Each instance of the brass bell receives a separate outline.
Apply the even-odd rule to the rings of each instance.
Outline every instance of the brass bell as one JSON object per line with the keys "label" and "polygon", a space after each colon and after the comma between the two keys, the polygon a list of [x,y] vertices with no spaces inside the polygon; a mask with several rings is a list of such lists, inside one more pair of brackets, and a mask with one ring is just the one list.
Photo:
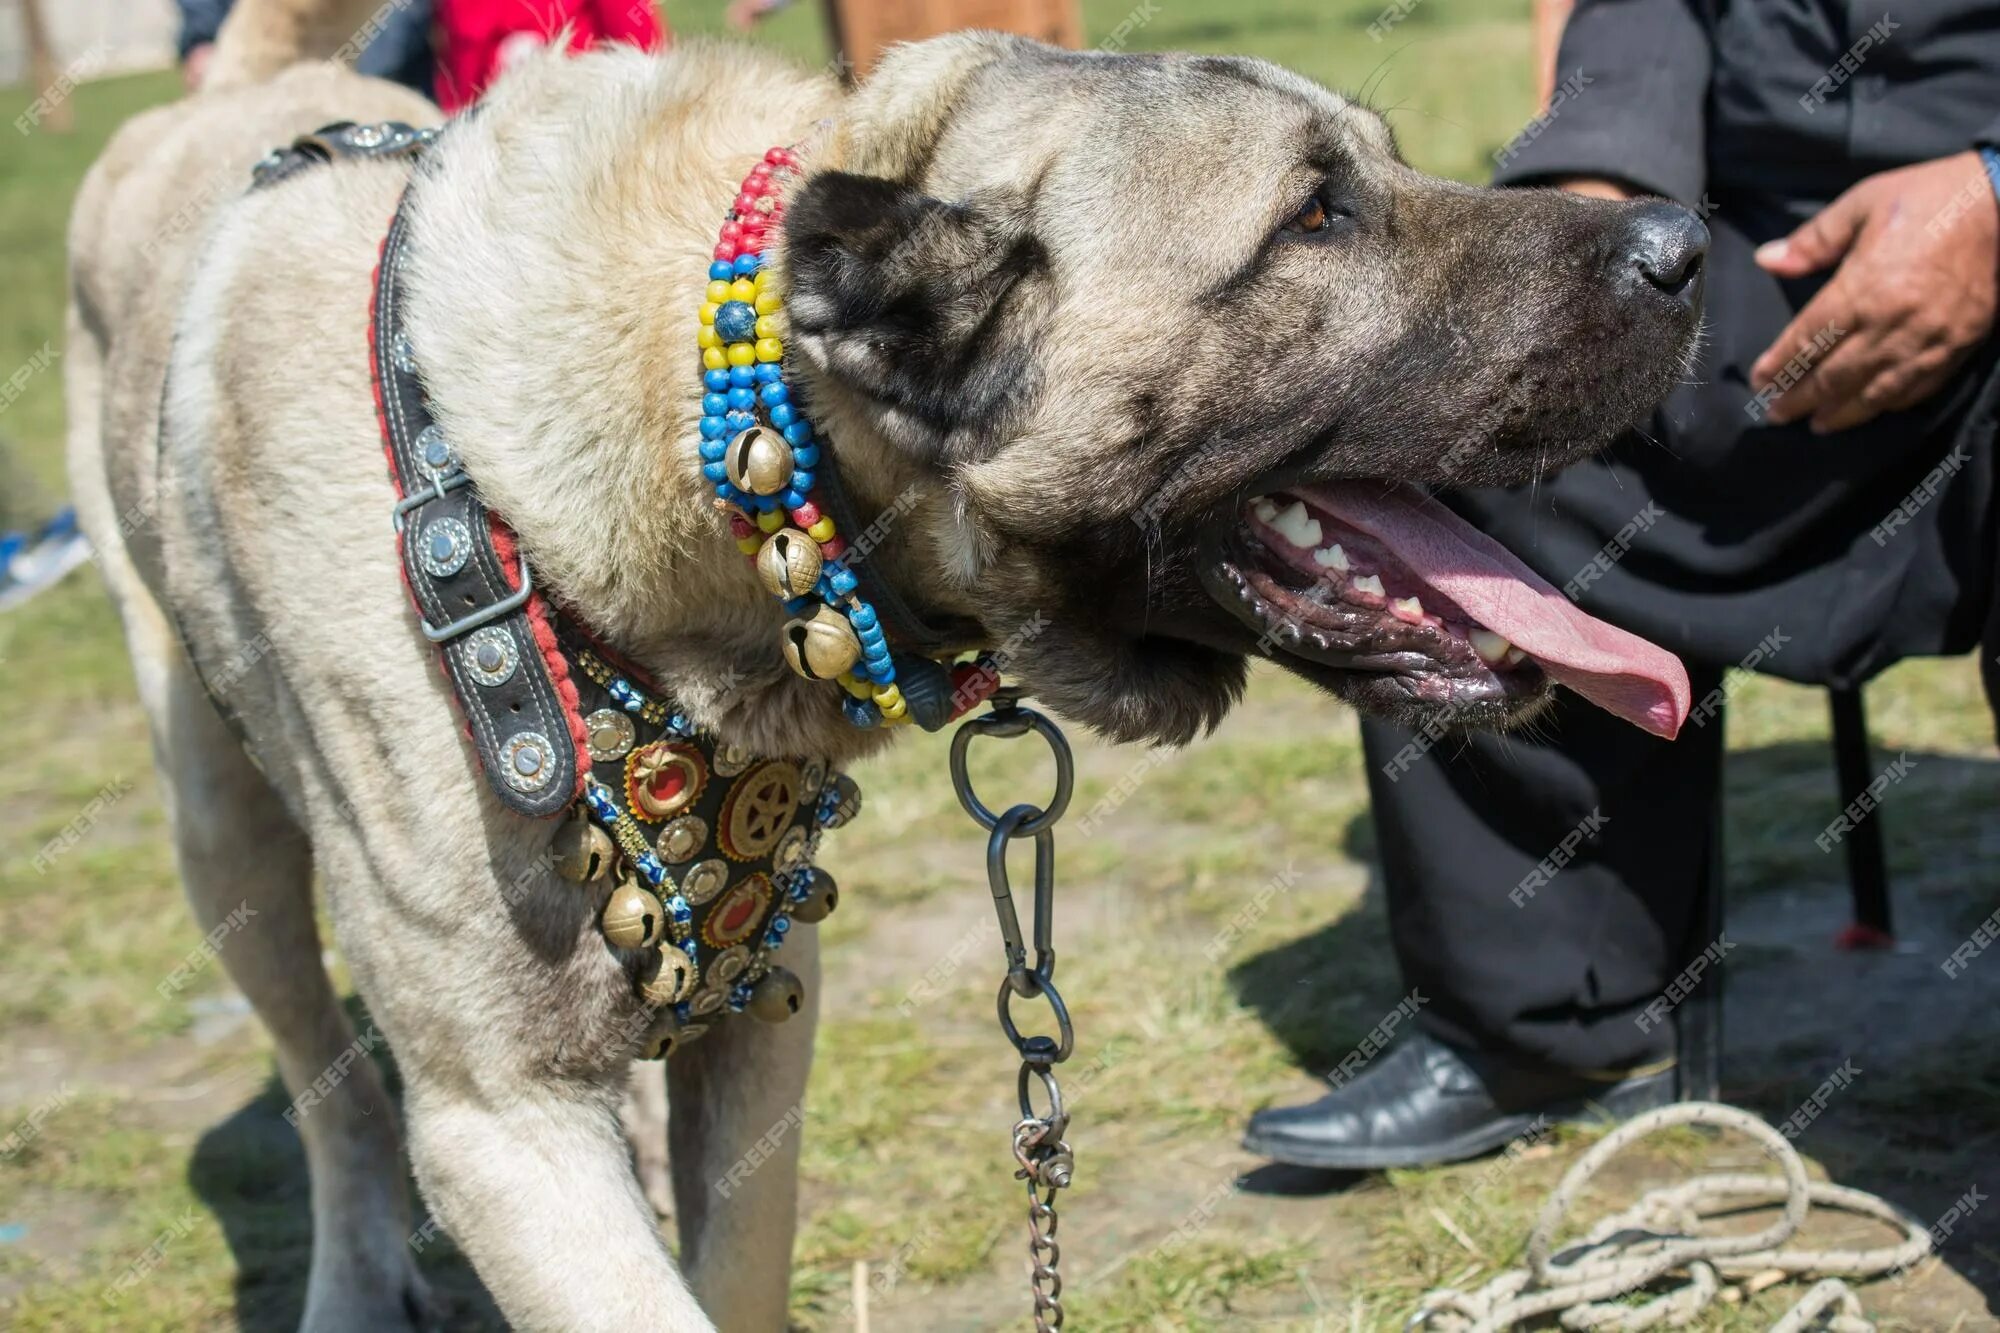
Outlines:
{"label": "brass bell", "polygon": [[815,603],[799,616],[787,622],[783,632],[783,652],[793,671],[808,679],[819,680],[836,678],[851,668],[861,657],[861,646],[856,633],[844,615],[824,603]]}
{"label": "brass bell", "polygon": [[703,1024],[684,1024],[670,1008],[658,1015],[641,1040],[641,1058],[652,1060],[664,1059],[691,1043],[705,1033],[708,1028]]}
{"label": "brass bell", "polygon": [[615,888],[600,917],[602,932],[610,943],[621,948],[639,948],[657,944],[664,932],[664,911],[659,899],[644,887],[629,881]]}
{"label": "brass bell", "polygon": [[615,856],[615,845],[608,834],[579,811],[561,826],[551,845],[551,853],[557,873],[571,882],[584,883],[601,878],[609,869]]}
{"label": "brass bell", "polygon": [[737,434],[727,446],[724,461],[727,478],[735,487],[754,495],[764,496],[780,494],[790,482],[794,469],[792,448],[777,431],[763,426],[751,426]]}
{"label": "brass bell", "polygon": [[652,977],[639,985],[640,994],[649,1006],[657,1007],[676,1003],[685,998],[693,988],[696,975],[695,965],[681,948],[670,946],[660,950],[657,956],[658,965]]}
{"label": "brass bell", "polygon": [[851,821],[860,811],[862,803],[861,791],[857,783],[845,773],[836,773],[830,783],[835,795],[829,814],[821,821],[826,829],[837,829]]}
{"label": "brass bell", "polygon": [[781,966],[772,966],[752,987],[747,1006],[748,1011],[759,1020],[770,1023],[784,1022],[798,1012],[804,1001],[803,984],[795,973]]}
{"label": "brass bell", "polygon": [[779,598],[802,597],[813,590],[820,576],[824,562],[818,543],[801,531],[788,527],[779,529],[765,541],[758,554],[757,567],[761,580],[772,595]]}
{"label": "brass bell", "polygon": [[821,922],[834,911],[838,903],[838,887],[832,876],[824,870],[815,867],[808,871],[809,883],[806,895],[792,904],[791,915],[793,919],[807,923]]}

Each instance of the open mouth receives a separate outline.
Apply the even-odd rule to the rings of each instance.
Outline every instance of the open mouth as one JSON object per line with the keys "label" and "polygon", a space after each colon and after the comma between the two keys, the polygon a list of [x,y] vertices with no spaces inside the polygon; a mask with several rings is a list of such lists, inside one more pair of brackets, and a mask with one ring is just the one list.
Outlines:
{"label": "open mouth", "polygon": [[1202,574],[1208,593],[1258,635],[1258,648],[1267,655],[1346,676],[1341,689],[1363,707],[1445,709],[1466,725],[1506,723],[1528,712],[1556,682],[1655,735],[1674,736],[1690,707],[1690,686],[1677,658],[1644,640],[1586,615],[1500,545],[1415,487],[1384,481],[1348,481],[1253,497]]}

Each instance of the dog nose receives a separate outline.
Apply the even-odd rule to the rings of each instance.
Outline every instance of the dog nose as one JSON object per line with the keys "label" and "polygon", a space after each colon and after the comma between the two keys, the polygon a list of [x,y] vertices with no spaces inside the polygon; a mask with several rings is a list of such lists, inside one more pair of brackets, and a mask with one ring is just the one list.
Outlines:
{"label": "dog nose", "polygon": [[1681,205],[1653,200],[1640,206],[1630,218],[1621,265],[1651,288],[1690,307],[1699,303],[1706,254],[1710,240],[1708,229],[1696,214]]}

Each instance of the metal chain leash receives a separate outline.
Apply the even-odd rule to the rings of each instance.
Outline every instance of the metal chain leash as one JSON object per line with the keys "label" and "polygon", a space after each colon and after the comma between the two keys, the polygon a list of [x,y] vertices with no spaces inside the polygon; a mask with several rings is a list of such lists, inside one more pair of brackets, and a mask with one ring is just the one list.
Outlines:
{"label": "metal chain leash", "polygon": [[[1056,957],[1052,942],[1054,882],[1054,826],[1069,804],[1073,783],[1073,754],[1059,729],[1045,715],[1020,706],[1018,690],[1003,689],[993,694],[990,713],[963,723],[954,736],[949,762],[954,790],[965,811],[988,832],[987,872],[1008,967],[997,995],[1000,1028],[1022,1058],[1016,1084],[1021,1117],[1012,1130],[1012,1152],[1028,1194],[1030,1277],[1035,1333],[1051,1333],[1064,1325],[1056,1197],[1073,1180],[1074,1154],[1064,1138],[1069,1122],[1054,1067],[1070,1057],[1074,1044],[1070,1015],[1053,981]],[[1045,808],[1022,802],[997,815],[979,799],[967,771],[967,753],[975,735],[1014,739],[1033,731],[1049,746],[1056,768],[1056,790]],[[1027,838],[1034,842],[1033,964],[1031,968],[1006,865],[1009,844]],[[1013,1017],[1010,1002],[1015,997],[1047,1001],[1059,1035],[1024,1036]],[[1046,1113],[1036,1113],[1031,1092],[1038,1079],[1049,1103]]]}

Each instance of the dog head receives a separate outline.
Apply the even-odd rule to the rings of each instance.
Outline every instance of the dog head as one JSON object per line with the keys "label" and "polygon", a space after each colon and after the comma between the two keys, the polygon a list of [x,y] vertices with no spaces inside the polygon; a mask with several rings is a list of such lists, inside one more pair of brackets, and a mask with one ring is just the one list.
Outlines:
{"label": "dog head", "polygon": [[1561,601],[1508,555],[1422,497],[1423,484],[1512,484],[1584,456],[1642,417],[1684,370],[1697,334],[1705,230],[1690,212],[1662,203],[1609,204],[1546,191],[1475,190],[1407,167],[1381,117],[1283,69],[1252,59],[1073,53],[980,33],[903,47],[850,102],[831,159],[794,188],[779,261],[811,406],[871,501],[911,490],[928,500],[922,538],[898,543],[892,572],[915,603],[975,621],[1009,649],[1011,672],[1051,706],[1116,738],[1180,742],[1217,721],[1242,687],[1247,655],[1269,655],[1365,710],[1417,720],[1447,709],[1458,723],[1505,723],[1535,705],[1553,679],[1578,680],[1664,673],[1658,663],[1580,666],[1553,642],[1588,619],[1552,604],[1508,621],[1509,580]]}

